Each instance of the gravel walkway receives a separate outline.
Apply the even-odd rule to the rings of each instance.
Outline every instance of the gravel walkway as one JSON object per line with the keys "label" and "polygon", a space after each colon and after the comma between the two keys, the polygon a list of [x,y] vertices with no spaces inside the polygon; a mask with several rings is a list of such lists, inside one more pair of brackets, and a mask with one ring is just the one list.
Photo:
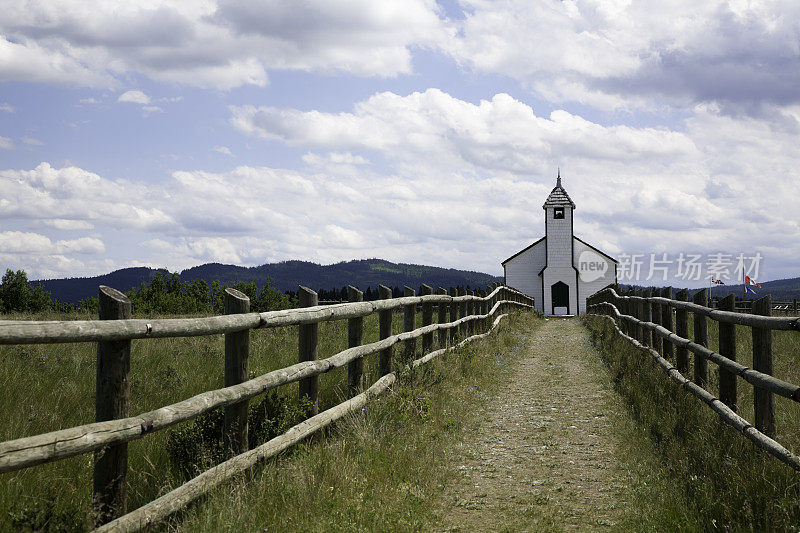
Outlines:
{"label": "gravel walkway", "polygon": [[468,430],[463,442],[457,443],[454,467],[460,472],[459,481],[445,488],[437,526],[440,531],[559,531],[616,530],[624,528],[628,480],[615,459],[617,436],[614,432],[614,419],[625,411],[614,393],[607,372],[590,344],[587,332],[576,319],[551,319],[533,333],[525,355],[518,361],[507,386],[475,418],[474,427]]}

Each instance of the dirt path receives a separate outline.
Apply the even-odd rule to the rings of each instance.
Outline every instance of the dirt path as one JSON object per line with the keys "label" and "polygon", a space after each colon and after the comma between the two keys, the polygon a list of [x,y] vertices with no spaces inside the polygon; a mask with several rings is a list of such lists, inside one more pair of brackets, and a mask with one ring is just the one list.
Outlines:
{"label": "dirt path", "polygon": [[525,356],[518,362],[506,388],[476,418],[475,427],[469,429],[463,442],[458,443],[454,466],[461,474],[459,481],[446,488],[437,526],[440,531],[559,531],[613,530],[624,528],[628,480],[615,460],[616,447],[612,421],[624,411],[613,391],[609,378],[589,340],[586,332],[576,320],[552,319],[533,333]]}

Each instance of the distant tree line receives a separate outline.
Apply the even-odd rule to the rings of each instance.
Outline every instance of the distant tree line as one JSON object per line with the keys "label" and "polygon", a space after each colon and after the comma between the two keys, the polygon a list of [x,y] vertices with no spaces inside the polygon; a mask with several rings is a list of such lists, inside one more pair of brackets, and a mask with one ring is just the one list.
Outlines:
{"label": "distant tree line", "polygon": [[[125,293],[132,303],[132,312],[137,315],[223,313],[224,291],[227,285],[214,280],[210,285],[204,280],[199,279],[183,281],[178,273],[158,271],[149,281]],[[60,302],[38,284],[34,286],[28,279],[24,270],[7,270],[0,283],[0,312],[39,312],[50,310],[59,312],[82,311],[95,314],[98,309],[98,298],[94,297],[82,299],[76,304]],[[255,282],[236,282],[231,287],[249,296],[251,311],[260,312],[297,307],[297,291],[280,292],[274,286],[268,277],[260,290]],[[317,293],[320,302],[346,302],[348,298],[347,286],[337,289],[319,289]],[[364,301],[379,300],[379,290],[370,286],[364,292]],[[403,288],[396,286],[392,288],[392,298],[403,297]],[[421,286],[416,293],[421,294]]]}
{"label": "distant tree line", "polygon": [[[224,291],[229,285],[214,280],[210,285],[203,279],[182,280],[179,274],[164,270],[158,272],[148,281],[125,293],[132,303],[132,312],[137,315],[223,313]],[[58,301],[39,284],[33,285],[28,279],[24,270],[7,270],[0,283],[0,313],[21,312],[40,312],[50,310],[59,312],[82,311],[96,314],[98,310],[98,297],[83,298],[76,304]],[[249,296],[251,312],[260,312],[297,307],[298,297],[296,290],[281,292],[273,286],[271,279],[267,277],[266,282],[260,289],[255,282],[235,282],[231,287]],[[317,289],[319,302],[346,302],[348,298],[347,285],[337,289]],[[372,301],[380,298],[379,289],[368,286],[364,292],[364,301]],[[392,298],[403,297],[403,287],[393,286]],[[421,294],[421,287],[417,287],[417,294]]]}
{"label": "distant tree line", "polygon": [[[156,314],[170,314],[223,313],[224,291],[227,286],[215,281],[210,284],[203,280],[182,281],[177,273],[160,271],[149,281],[125,293],[132,303],[132,312],[139,315]],[[0,313],[19,312],[40,312],[50,310],[61,312],[80,311],[94,313],[98,312],[98,297],[83,298],[76,304],[61,302],[54,298],[38,284],[34,286],[30,283],[24,270],[14,271],[8,268],[0,283]],[[250,298],[251,304],[250,309],[255,312],[284,309],[296,306],[296,298],[275,289],[269,277],[259,291],[255,282],[237,282],[231,287],[244,293]]]}

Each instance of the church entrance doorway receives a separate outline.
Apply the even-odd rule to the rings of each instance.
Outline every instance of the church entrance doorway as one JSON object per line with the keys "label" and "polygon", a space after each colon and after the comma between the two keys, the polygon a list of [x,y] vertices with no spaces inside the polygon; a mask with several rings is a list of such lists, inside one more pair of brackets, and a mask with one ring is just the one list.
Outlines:
{"label": "church entrance doorway", "polygon": [[566,283],[559,281],[551,286],[552,310],[552,315],[565,315],[569,314],[569,287]]}

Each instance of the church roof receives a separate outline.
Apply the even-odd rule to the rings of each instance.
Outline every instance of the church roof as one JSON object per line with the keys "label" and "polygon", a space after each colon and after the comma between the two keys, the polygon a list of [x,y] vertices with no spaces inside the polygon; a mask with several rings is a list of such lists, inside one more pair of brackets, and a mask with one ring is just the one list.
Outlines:
{"label": "church roof", "polygon": [[570,207],[575,210],[575,205],[561,184],[560,171],[556,185],[551,192],[543,205],[543,208],[554,207]]}

